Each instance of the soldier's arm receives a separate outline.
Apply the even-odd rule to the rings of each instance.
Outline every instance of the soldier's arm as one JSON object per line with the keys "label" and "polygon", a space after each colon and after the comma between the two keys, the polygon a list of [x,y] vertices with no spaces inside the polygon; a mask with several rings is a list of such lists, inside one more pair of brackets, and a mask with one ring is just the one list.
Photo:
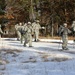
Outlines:
{"label": "soldier's arm", "polygon": [[0,29],[0,33],[3,34],[4,34],[1,28]]}
{"label": "soldier's arm", "polygon": [[59,36],[62,36],[64,31],[64,28],[61,29],[61,27],[59,31]]}
{"label": "soldier's arm", "polygon": [[69,34],[72,33],[72,32],[69,28],[68,31]]}
{"label": "soldier's arm", "polygon": [[39,29],[41,29],[42,28],[40,24],[39,25]]}

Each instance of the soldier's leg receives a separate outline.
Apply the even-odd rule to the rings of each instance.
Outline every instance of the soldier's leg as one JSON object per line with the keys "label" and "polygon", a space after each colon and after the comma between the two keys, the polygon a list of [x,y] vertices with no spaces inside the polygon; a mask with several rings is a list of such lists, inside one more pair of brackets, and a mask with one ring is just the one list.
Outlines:
{"label": "soldier's leg", "polygon": [[20,41],[21,39],[21,34],[18,30],[18,37]]}
{"label": "soldier's leg", "polygon": [[65,47],[65,39],[63,35],[62,37],[62,49],[66,48]]}
{"label": "soldier's leg", "polygon": [[38,33],[36,31],[35,33],[35,37],[34,35],[35,39],[35,42],[37,42],[38,37]]}
{"label": "soldier's leg", "polygon": [[21,35],[21,43],[23,43],[23,35]]}
{"label": "soldier's leg", "polygon": [[66,49],[68,49],[67,46],[68,40],[67,36],[63,36],[62,38],[63,44],[62,45],[62,49],[68,50]]}
{"label": "soldier's leg", "polygon": [[32,47],[32,36],[30,34],[29,39],[29,47]]}
{"label": "soldier's leg", "polygon": [[17,31],[17,40],[19,41],[21,37],[21,35],[19,31]]}
{"label": "soldier's leg", "polygon": [[25,39],[24,43],[24,47],[26,47],[27,41],[26,37]]}
{"label": "soldier's leg", "polygon": [[37,41],[39,41],[39,32],[37,32]]}
{"label": "soldier's leg", "polygon": [[38,32],[36,32],[36,40],[38,40]]}
{"label": "soldier's leg", "polygon": [[38,43],[39,39],[39,32],[37,32],[36,35],[36,40]]}
{"label": "soldier's leg", "polygon": [[36,42],[37,41],[36,36],[36,31],[34,34],[34,41]]}
{"label": "soldier's leg", "polygon": [[67,47],[68,41],[68,36],[66,35],[65,41],[66,39],[65,44],[66,50],[68,50],[68,45]]}
{"label": "soldier's leg", "polygon": [[17,41],[19,41],[18,32],[17,30],[16,34],[17,32]]}
{"label": "soldier's leg", "polygon": [[24,40],[25,38],[24,43],[25,48],[26,46],[26,45],[28,42],[28,35],[24,35]]}

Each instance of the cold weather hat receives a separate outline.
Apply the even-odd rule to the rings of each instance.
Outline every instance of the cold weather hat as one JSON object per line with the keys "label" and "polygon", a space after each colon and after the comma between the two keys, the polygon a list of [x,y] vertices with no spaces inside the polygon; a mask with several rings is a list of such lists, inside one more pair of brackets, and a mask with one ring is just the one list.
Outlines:
{"label": "cold weather hat", "polygon": [[67,26],[67,23],[64,23],[64,26]]}
{"label": "cold weather hat", "polygon": [[28,22],[28,25],[31,25],[31,22]]}
{"label": "cold weather hat", "polygon": [[20,25],[22,25],[21,21],[19,24]]}

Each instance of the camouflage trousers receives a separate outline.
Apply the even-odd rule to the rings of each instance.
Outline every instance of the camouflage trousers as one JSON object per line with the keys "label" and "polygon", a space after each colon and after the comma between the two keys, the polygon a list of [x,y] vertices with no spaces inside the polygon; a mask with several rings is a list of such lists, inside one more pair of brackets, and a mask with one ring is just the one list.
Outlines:
{"label": "camouflage trousers", "polygon": [[21,38],[21,34],[18,30],[17,32],[17,40],[20,40]]}
{"label": "camouflage trousers", "polygon": [[35,32],[34,35],[35,41],[38,41],[39,39],[39,31]]}
{"label": "camouflage trousers", "polygon": [[62,48],[67,48],[68,40],[68,35],[64,35],[62,36],[62,40],[63,44],[62,42]]}
{"label": "camouflage trousers", "polygon": [[24,45],[25,47],[28,42],[29,46],[32,46],[32,35],[31,34],[28,34],[24,35],[25,42],[24,40]]}

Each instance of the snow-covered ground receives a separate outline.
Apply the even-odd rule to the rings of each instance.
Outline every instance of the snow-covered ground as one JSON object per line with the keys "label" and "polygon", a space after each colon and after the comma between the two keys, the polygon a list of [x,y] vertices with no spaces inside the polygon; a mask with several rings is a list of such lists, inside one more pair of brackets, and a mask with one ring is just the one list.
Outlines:
{"label": "snow-covered ground", "polygon": [[60,51],[61,49],[61,43],[58,42],[62,42],[60,40],[50,39],[41,39],[40,38],[41,42],[33,42],[33,47],[23,47],[23,44],[20,43],[20,41],[16,41],[16,38],[3,38],[1,39],[0,40],[0,75],[75,75],[75,49],[74,45],[75,46],[72,40],[69,40],[68,45],[69,50],[64,51]]}

